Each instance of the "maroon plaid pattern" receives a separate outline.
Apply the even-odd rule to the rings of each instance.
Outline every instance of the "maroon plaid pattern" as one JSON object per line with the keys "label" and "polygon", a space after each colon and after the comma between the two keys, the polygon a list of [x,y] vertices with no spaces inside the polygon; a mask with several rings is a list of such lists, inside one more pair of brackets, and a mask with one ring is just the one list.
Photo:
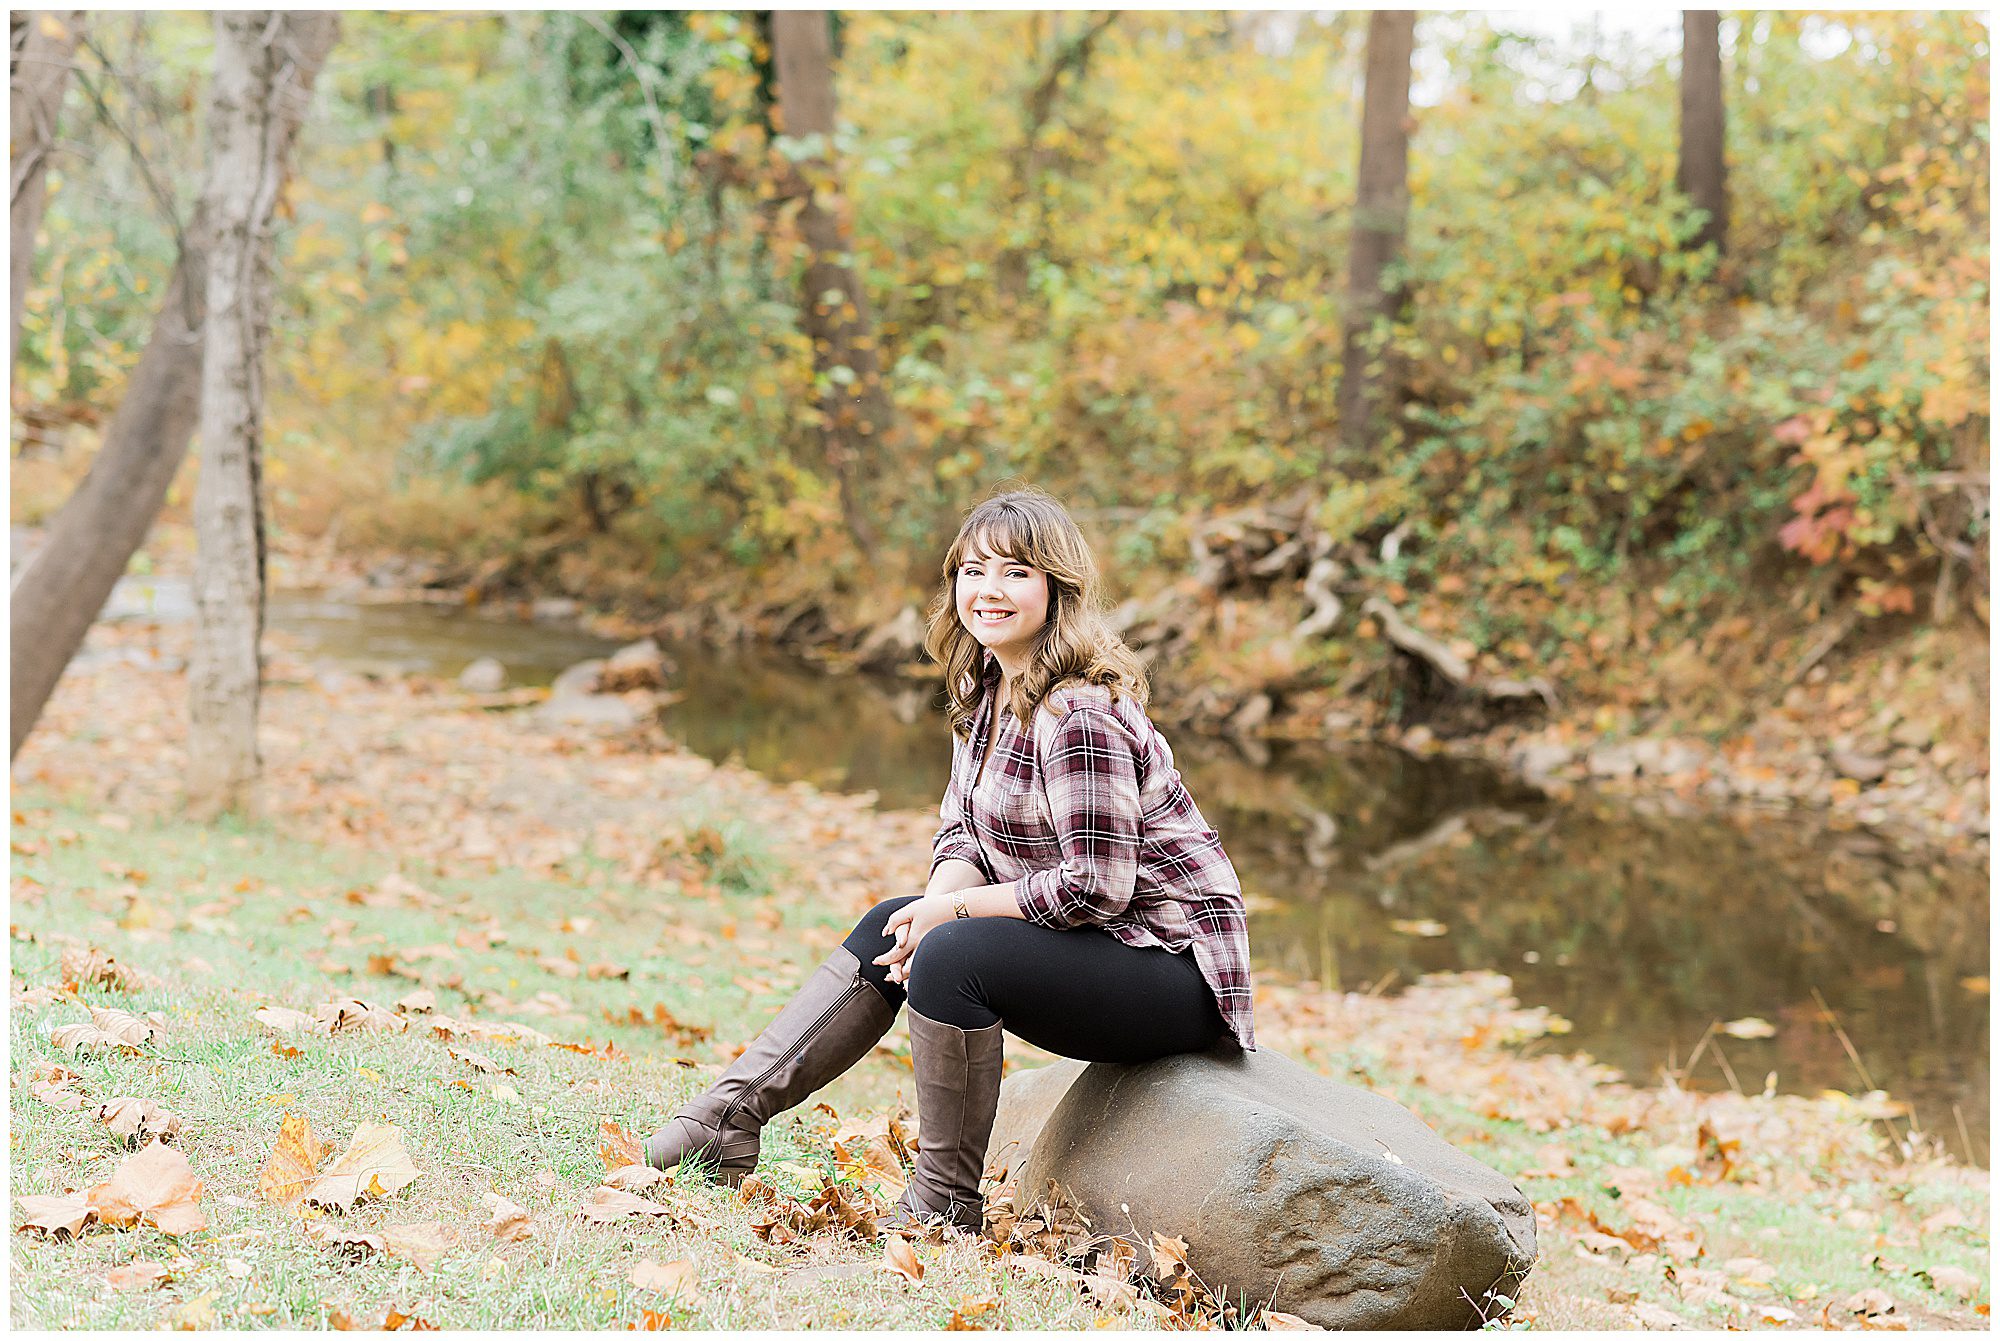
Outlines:
{"label": "maroon plaid pattern", "polygon": [[954,736],[951,774],[941,807],[932,865],[953,856],[977,867],[993,885],[1014,882],[1017,901],[1026,919],[1054,928],[1100,925],[1129,945],[1191,950],[1229,1029],[1245,1050],[1254,1050],[1246,916],[1240,882],[1214,831],[1208,827],[1173,766],[1172,750],[1141,707],[1127,695],[1112,703],[1108,690],[1097,686],[1067,686],[1052,693],[1036,716],[1032,736],[1004,709],[983,777],[973,783],[992,723],[991,700],[1001,677],[998,661],[983,652],[980,708],[970,740]]}

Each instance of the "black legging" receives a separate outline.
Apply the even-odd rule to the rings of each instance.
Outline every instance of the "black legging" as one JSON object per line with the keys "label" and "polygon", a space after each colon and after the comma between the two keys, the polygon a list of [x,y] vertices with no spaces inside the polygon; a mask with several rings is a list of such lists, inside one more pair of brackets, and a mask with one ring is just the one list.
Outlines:
{"label": "black legging", "polygon": [[915,898],[911,896],[885,900],[865,913],[843,943],[860,961],[864,976],[896,1010],[907,1000],[924,1017],[968,1030],[1004,1023],[1006,1030],[1047,1051],[1084,1061],[1139,1062],[1178,1053],[1205,1050],[1220,1040],[1226,1028],[1209,988],[1190,954],[1129,946],[1098,927],[1058,930],[1021,920],[997,917],[947,921],[926,934],[911,961],[907,990],[887,980],[887,969],[872,962],[894,945],[883,929],[890,915]]}

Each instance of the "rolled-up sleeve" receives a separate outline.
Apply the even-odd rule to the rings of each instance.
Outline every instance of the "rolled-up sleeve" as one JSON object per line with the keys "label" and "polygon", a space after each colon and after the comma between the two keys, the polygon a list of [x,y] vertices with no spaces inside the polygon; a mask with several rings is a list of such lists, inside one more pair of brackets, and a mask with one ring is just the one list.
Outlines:
{"label": "rolled-up sleeve", "polygon": [[1055,866],[1030,872],[1016,883],[1016,901],[1026,919],[1056,929],[1104,923],[1124,912],[1132,898],[1137,877],[1141,826],[1136,739],[1110,710],[1085,704],[1067,711],[1038,750],[1040,769],[1062,860]]}
{"label": "rolled-up sleeve", "polygon": [[939,814],[943,822],[933,839],[930,873],[935,874],[938,864],[947,859],[955,858],[969,863],[982,872],[988,882],[993,882],[993,875],[966,820],[964,799],[958,785],[959,759],[966,745],[955,733],[953,739],[952,764]]}

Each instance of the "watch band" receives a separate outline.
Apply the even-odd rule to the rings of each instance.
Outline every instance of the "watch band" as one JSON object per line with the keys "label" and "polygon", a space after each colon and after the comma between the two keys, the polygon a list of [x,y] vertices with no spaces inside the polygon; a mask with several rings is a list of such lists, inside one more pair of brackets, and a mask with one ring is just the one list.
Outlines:
{"label": "watch band", "polygon": [[952,905],[956,919],[969,919],[971,915],[961,893],[954,892],[952,896]]}

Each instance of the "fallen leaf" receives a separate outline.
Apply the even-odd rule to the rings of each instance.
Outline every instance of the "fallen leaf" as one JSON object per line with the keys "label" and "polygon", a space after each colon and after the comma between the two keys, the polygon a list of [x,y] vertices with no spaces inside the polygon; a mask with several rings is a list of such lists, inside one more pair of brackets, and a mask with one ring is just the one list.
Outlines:
{"label": "fallen leaf", "polygon": [[133,1097],[121,1097],[109,1100],[97,1108],[96,1117],[108,1127],[113,1134],[131,1143],[142,1143],[153,1138],[168,1140],[181,1133],[182,1124],[179,1116],[159,1107],[152,1100]]}
{"label": "fallen leaf", "polygon": [[642,1308],[640,1321],[629,1326],[627,1330],[641,1330],[645,1331],[668,1330],[672,1328],[671,1315],[665,1311],[658,1311]]}
{"label": "fallen leaf", "polygon": [[389,1256],[411,1262],[420,1271],[427,1272],[437,1259],[460,1242],[458,1233],[437,1220],[414,1223],[382,1226],[380,1232]]}
{"label": "fallen leaf", "polygon": [[139,1260],[111,1270],[105,1276],[106,1283],[116,1291],[131,1291],[155,1288],[170,1279],[170,1274],[164,1266],[153,1261]]}
{"label": "fallen leaf", "polygon": [[643,1163],[625,1165],[608,1173],[603,1180],[605,1185],[626,1191],[637,1192],[660,1183],[674,1181],[671,1173],[653,1168]]}
{"label": "fallen leaf", "polygon": [[210,1291],[184,1301],[170,1313],[169,1319],[174,1330],[204,1331],[215,1330],[218,1324],[217,1314],[213,1304],[217,1292]]}
{"label": "fallen leaf", "polygon": [[1932,1289],[1963,1301],[1973,1299],[1980,1291],[1980,1282],[1974,1275],[1956,1267],[1946,1265],[1919,1269],[1916,1274],[1927,1280]]}
{"label": "fallen leaf", "polygon": [[310,1236],[351,1260],[357,1260],[372,1254],[386,1254],[388,1244],[380,1234],[358,1228],[344,1228],[331,1224],[320,1224],[309,1229]]}
{"label": "fallen leaf", "polygon": [[1878,1288],[1868,1288],[1854,1293],[1836,1304],[1829,1305],[1828,1309],[1834,1317],[1842,1319],[1858,1317],[1866,1324],[1880,1325],[1889,1320],[1903,1320],[1896,1300],[1885,1291]]}
{"label": "fallen leaf", "polygon": [[246,1279],[253,1273],[250,1264],[238,1258],[225,1258],[224,1265],[226,1274],[235,1279]]}
{"label": "fallen leaf", "polygon": [[92,1024],[101,1031],[130,1046],[140,1046],[150,1042],[164,1040],[167,1032],[165,1015],[159,1011],[148,1012],[143,1016],[119,1009],[91,1007]]}
{"label": "fallen leaf", "polygon": [[420,1175],[405,1149],[402,1130],[392,1124],[363,1123],[357,1130],[348,1147],[324,1172],[317,1183],[303,1196],[307,1203],[345,1209],[365,1196],[386,1197],[409,1185]]}
{"label": "fallen leaf", "polygon": [[122,1228],[145,1223],[171,1236],[195,1233],[206,1227],[206,1220],[198,1205],[204,1189],[201,1181],[194,1177],[187,1156],[157,1140],[121,1163],[109,1180],[88,1190],[85,1194],[100,1223]]}
{"label": "fallen leaf", "polygon": [[85,987],[100,986],[127,993],[142,990],[151,984],[145,976],[119,962],[107,952],[86,946],[64,949],[59,960],[59,971],[64,985],[72,991]]}
{"label": "fallen leaf", "polygon": [[295,1113],[286,1113],[282,1119],[277,1142],[259,1176],[258,1195],[264,1200],[288,1206],[297,1203],[319,1179],[318,1168],[329,1148],[318,1139],[303,1116]]}
{"label": "fallen leaf", "polygon": [[1323,1327],[1312,1323],[1295,1314],[1271,1310],[1267,1310],[1262,1316],[1267,1330],[1327,1330]]}
{"label": "fallen leaf", "polygon": [[437,1009],[435,993],[429,989],[419,989],[399,999],[395,1004],[397,1010],[408,1014],[433,1012]]}
{"label": "fallen leaf", "polygon": [[650,1216],[667,1216],[672,1213],[669,1207],[612,1187],[599,1186],[590,1193],[580,1207],[578,1213],[582,1218],[595,1224],[607,1224],[622,1220]]}
{"label": "fallen leaf", "polygon": [[1187,1259],[1188,1244],[1180,1237],[1154,1232],[1149,1246],[1153,1275],[1165,1284],[1192,1274]]}
{"label": "fallen leaf", "polygon": [[600,1155],[607,1170],[615,1170],[629,1165],[646,1163],[643,1148],[637,1139],[614,1122],[604,1118],[600,1124]]}
{"label": "fallen leaf", "polygon": [[16,1232],[33,1231],[57,1237],[73,1237],[95,1218],[95,1213],[84,1193],[71,1193],[59,1196],[37,1195],[24,1195],[18,1198],[19,1209],[29,1217]]}
{"label": "fallen leaf", "polygon": [[60,1110],[77,1111],[83,1107],[86,1101],[83,1095],[69,1086],[76,1081],[72,1078],[59,1083],[39,1081],[31,1083],[31,1093],[33,1097]]}
{"label": "fallen leaf", "polygon": [[698,1270],[693,1260],[684,1258],[663,1264],[646,1258],[634,1266],[627,1279],[633,1286],[680,1300],[686,1308],[700,1308],[701,1298],[698,1288]]}
{"label": "fallen leaf", "polygon": [[447,1049],[451,1057],[470,1066],[475,1070],[487,1074],[516,1074],[513,1068],[503,1067],[484,1054],[471,1050]]}
{"label": "fallen leaf", "polygon": [[957,1302],[944,1330],[982,1330],[971,1321],[980,1317],[999,1306],[998,1296],[988,1294],[979,1296],[969,1296]]}
{"label": "fallen leaf", "polygon": [[316,1006],[313,1013],[318,1028],[331,1035],[346,1032],[402,1032],[409,1024],[401,1016],[357,998],[345,998]]}
{"label": "fallen leaf", "polygon": [[492,1215],[486,1228],[494,1238],[510,1242],[523,1241],[534,1234],[529,1211],[498,1194],[489,1192],[482,1199]]}
{"label": "fallen leaf", "polygon": [[436,1325],[418,1317],[401,1312],[399,1308],[391,1306],[386,1314],[381,1330],[393,1331],[398,1330],[422,1331],[427,1330],[439,1330]]}
{"label": "fallen leaf", "polygon": [[912,1284],[920,1284],[925,1270],[911,1243],[900,1235],[891,1234],[885,1240],[883,1269],[903,1277]]}

